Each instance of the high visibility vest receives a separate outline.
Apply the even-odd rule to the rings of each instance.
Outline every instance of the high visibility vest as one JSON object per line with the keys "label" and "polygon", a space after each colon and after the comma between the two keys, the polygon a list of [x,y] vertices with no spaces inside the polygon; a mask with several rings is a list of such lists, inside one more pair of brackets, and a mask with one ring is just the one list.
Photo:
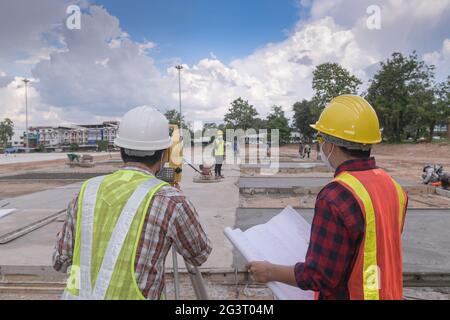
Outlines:
{"label": "high visibility vest", "polygon": [[138,287],[135,276],[135,257],[143,225],[153,196],[161,187],[168,184],[148,174],[134,170],[120,170],[112,174],[94,178],[87,181],[83,184],[78,200],[78,207],[73,262],[66,288],[63,295],[64,299],[107,299],[130,300],[145,299]]}
{"label": "high visibility vest", "polygon": [[365,223],[364,236],[351,273],[348,284],[350,299],[365,300],[403,299],[402,258],[402,245],[401,237],[406,209],[406,194],[400,185],[381,169],[372,170],[343,172],[334,179],[352,193],[358,202],[362,210]]}
{"label": "high visibility vest", "polygon": [[224,154],[224,140],[222,139],[220,140],[216,140],[215,143],[215,151],[214,155],[217,156],[223,156]]}

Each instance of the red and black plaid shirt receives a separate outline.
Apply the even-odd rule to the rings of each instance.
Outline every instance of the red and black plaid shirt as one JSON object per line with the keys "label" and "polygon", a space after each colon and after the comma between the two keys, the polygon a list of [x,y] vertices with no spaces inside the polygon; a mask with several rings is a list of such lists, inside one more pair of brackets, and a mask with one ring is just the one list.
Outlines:
{"label": "red and black plaid shirt", "polygon": [[[364,233],[364,219],[362,211],[355,197],[344,187],[336,182],[331,182],[321,190],[317,197],[314,216],[311,231],[311,238],[305,262],[296,264],[295,269],[296,280],[300,288],[320,292],[320,299],[349,299],[349,293],[347,285]],[[374,157],[367,159],[349,160],[340,165],[336,170],[335,177],[343,171],[357,171],[375,169],[376,165]]]}

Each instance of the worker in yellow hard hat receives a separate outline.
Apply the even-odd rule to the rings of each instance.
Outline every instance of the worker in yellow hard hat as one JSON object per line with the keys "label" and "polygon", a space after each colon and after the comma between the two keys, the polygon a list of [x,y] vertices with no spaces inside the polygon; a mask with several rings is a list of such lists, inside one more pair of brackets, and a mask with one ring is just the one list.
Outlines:
{"label": "worker in yellow hard hat", "polygon": [[304,262],[300,262],[293,266],[280,266],[265,262],[250,262],[247,268],[257,281],[265,282],[278,281],[316,292],[316,299],[402,299],[403,294],[402,281],[402,258],[401,237],[407,206],[407,197],[402,187],[383,170],[377,167],[374,158],[370,156],[373,145],[381,142],[381,137],[378,118],[374,109],[364,98],[352,95],[342,95],[332,100],[323,111],[318,121],[311,126],[318,131],[321,158],[327,165],[335,170],[334,179],[321,190],[317,197],[309,247]]}
{"label": "worker in yellow hard hat", "polygon": [[222,167],[224,159],[225,153],[225,143],[223,137],[223,131],[219,129],[216,133],[216,137],[214,141],[214,149],[213,149],[215,160],[215,177],[218,178],[225,178],[222,174]]}

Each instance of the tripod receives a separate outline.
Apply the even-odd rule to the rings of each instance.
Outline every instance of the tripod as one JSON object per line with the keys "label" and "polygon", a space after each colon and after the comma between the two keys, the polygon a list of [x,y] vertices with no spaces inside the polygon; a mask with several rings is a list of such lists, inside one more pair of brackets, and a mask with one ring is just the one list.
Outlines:
{"label": "tripod", "polygon": [[[185,260],[185,265],[189,275],[195,294],[198,300],[209,300],[208,295],[205,288],[202,275],[200,271],[197,267],[190,264]],[[180,283],[178,265],[178,261],[177,254],[175,248],[172,248],[173,267],[174,287],[175,296],[175,300],[180,300]]]}

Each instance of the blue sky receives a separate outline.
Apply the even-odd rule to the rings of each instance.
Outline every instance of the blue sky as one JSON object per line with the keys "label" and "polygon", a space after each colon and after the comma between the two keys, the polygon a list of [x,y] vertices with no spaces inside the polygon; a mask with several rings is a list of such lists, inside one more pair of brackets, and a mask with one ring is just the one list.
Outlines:
{"label": "blue sky", "polygon": [[213,53],[224,63],[228,63],[234,59],[243,57],[250,54],[255,50],[271,42],[277,42],[285,39],[300,17],[301,13],[297,0],[232,0],[222,1],[200,0],[134,0],[130,1],[114,0],[96,0],[92,2],[104,6],[110,13],[118,18],[122,29],[129,33],[132,39],[136,41],[148,40],[156,43],[157,47],[152,51],[152,55],[157,61],[158,66],[165,67],[167,59],[180,58],[183,62],[191,65]]}

